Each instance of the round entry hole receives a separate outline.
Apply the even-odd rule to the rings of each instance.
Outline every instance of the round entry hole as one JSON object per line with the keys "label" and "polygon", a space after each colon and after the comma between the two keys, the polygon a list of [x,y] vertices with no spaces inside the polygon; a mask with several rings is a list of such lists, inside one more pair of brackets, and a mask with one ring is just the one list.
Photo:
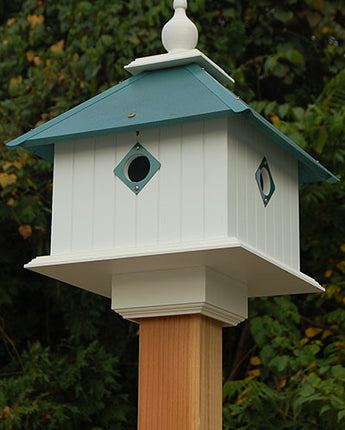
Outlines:
{"label": "round entry hole", "polygon": [[128,168],[127,172],[129,180],[133,182],[139,182],[145,179],[149,173],[150,169],[150,163],[149,159],[145,156],[138,156],[131,160],[128,166]]}
{"label": "round entry hole", "polygon": [[271,182],[269,173],[266,167],[262,167],[260,171],[260,183],[261,189],[264,195],[267,196],[268,196],[271,190]]}

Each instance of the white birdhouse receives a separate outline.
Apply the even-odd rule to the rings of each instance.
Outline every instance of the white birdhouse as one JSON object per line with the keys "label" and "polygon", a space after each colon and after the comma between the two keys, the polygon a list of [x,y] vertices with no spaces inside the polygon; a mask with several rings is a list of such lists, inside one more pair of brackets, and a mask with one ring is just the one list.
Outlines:
{"label": "white birdhouse", "polygon": [[[233,81],[226,73],[195,48],[197,40],[196,28],[185,16],[185,1],[175,1],[175,16],[163,29],[163,41],[169,53],[138,59],[126,67],[134,76],[9,143],[9,147],[21,146],[43,157],[54,161],[53,204],[51,254],[35,258],[26,267],[32,270],[111,298],[113,308],[126,318],[135,319],[149,316],[200,313],[221,321],[225,325],[236,324],[246,318],[248,296],[262,296],[314,292],[322,289],[316,281],[299,271],[299,221],[298,192],[299,182],[323,181],[336,182],[334,176],[223,85]],[[179,39],[185,25],[187,37]]]}

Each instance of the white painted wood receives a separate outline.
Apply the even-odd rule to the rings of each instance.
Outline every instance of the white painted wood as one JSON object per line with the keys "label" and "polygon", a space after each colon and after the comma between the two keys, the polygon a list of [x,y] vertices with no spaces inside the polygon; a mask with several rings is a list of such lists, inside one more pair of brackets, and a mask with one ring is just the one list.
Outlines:
{"label": "white painted wood", "polygon": [[[136,217],[136,245],[150,245],[158,243],[159,209],[160,193],[160,172],[158,172],[149,182],[137,196]],[[157,159],[160,160],[159,145],[159,129],[142,131],[138,137],[139,142]]]}
{"label": "white painted wood", "polygon": [[197,49],[187,50],[182,52],[161,54],[157,55],[138,58],[123,67],[129,72],[134,75],[138,74],[145,71],[158,70],[195,63],[206,70],[211,75],[220,82],[224,84],[235,83],[234,79],[230,76],[221,68],[203,53]]}
{"label": "white painted wood", "polygon": [[[141,131],[138,137],[133,133],[78,141],[56,146],[54,214],[52,241],[52,254],[104,249],[121,248],[213,238],[227,237],[227,164],[226,160],[227,144],[226,120],[217,120],[176,126],[167,128]],[[118,178],[114,176],[113,170],[138,140],[163,165],[137,196]]]}
{"label": "white painted wood", "polygon": [[70,253],[72,250],[72,220],[73,184],[74,149],[74,142],[66,142],[55,146],[55,153],[54,157],[57,162],[54,163],[53,190],[52,219],[51,254],[57,254]]}
{"label": "white painted wood", "polygon": [[161,37],[164,48],[169,52],[182,52],[195,49],[198,41],[198,31],[196,25],[186,16],[187,0],[174,0],[173,6],[175,11],[173,17],[163,26]]}
{"label": "white painted wood", "polygon": [[181,237],[182,241],[189,241],[199,239],[204,239],[204,177],[204,150],[203,127],[203,123],[194,123],[183,126],[182,139],[182,156],[181,163],[182,167],[181,178],[182,219],[181,232]]}
{"label": "white painted wood", "polygon": [[[164,245],[236,237],[266,255],[299,271],[298,184],[297,162],[245,120],[238,117],[187,124],[159,129],[141,131],[138,137],[133,133],[67,143],[56,146],[55,162],[52,237],[52,255],[58,254]],[[138,141],[161,162],[161,168],[137,196],[118,178],[114,176],[113,169]],[[255,173],[263,158],[267,158],[274,179],[276,190],[266,208],[263,204],[255,178]]]}
{"label": "white painted wood", "polygon": [[204,266],[245,284],[248,288],[248,297],[319,292],[324,290],[316,281],[300,272],[260,252],[253,247],[234,238],[212,240],[145,247],[128,248],[80,253],[38,257],[24,267],[34,271],[107,297],[111,297],[111,276],[117,274],[176,269],[185,267]]}
{"label": "white painted wood", "polygon": [[[243,118],[237,116],[229,119],[229,155],[228,160],[229,164],[229,235],[237,237],[269,256],[299,270],[299,228],[298,205],[298,168],[297,161],[275,144]],[[276,189],[266,208],[263,204],[255,178],[255,173],[264,157],[266,157],[272,174]],[[232,202],[237,202],[233,206]]]}
{"label": "white painted wood", "polygon": [[227,236],[228,224],[228,165],[227,123],[227,119],[221,119],[217,120],[204,122],[204,131],[203,135],[204,141],[204,199],[204,238],[222,238]]}
{"label": "white painted wood", "polygon": [[92,221],[93,225],[93,236],[92,249],[112,249],[114,245],[114,233],[115,225],[114,218],[116,209],[115,188],[115,184],[113,171],[116,160],[116,136],[107,136],[100,140],[95,142],[94,155],[94,184],[93,203],[94,217]]}
{"label": "white painted wood", "polygon": [[95,159],[94,152],[95,144],[94,139],[89,139],[82,141],[74,142],[74,159],[73,182],[72,186],[73,190],[72,215],[72,251],[76,252],[88,249],[92,249],[93,227],[94,207],[93,201],[94,195],[94,167]]}
{"label": "white painted wood", "polygon": [[178,269],[149,271],[114,275],[112,279],[112,309],[127,319],[136,319],[145,317],[164,316],[199,313],[213,318],[221,322],[225,325],[236,325],[247,318],[247,290],[246,286],[224,275],[213,271],[205,267],[187,267]]}
{"label": "white painted wood", "polygon": [[181,241],[181,230],[182,208],[181,196],[182,192],[182,177],[181,173],[182,165],[182,126],[178,126],[163,128],[160,131],[160,145],[159,152],[162,165],[159,174],[159,214],[158,233],[159,243],[172,243]]}
{"label": "white painted wood", "polygon": [[[115,225],[114,238],[114,247],[117,248],[136,246],[137,244],[137,196],[121,181],[113,175],[112,181],[115,183],[115,192],[113,196],[114,202],[114,221]],[[121,134],[117,136],[117,144],[116,159],[113,168],[118,164],[138,140],[134,132],[129,134]]]}

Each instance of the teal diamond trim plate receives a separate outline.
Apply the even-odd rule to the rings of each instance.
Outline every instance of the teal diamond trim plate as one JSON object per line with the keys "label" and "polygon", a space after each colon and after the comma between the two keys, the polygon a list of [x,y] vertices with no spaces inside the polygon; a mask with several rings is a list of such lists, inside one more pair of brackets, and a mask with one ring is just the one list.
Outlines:
{"label": "teal diamond trim plate", "polygon": [[[138,194],[150,180],[161,167],[161,163],[148,151],[139,143],[136,143],[127,154],[115,168],[113,173],[126,185],[136,194]],[[145,157],[149,162],[149,168],[147,173],[143,179],[136,181],[130,179],[128,171],[131,164],[134,160],[140,157]]]}
{"label": "teal diamond trim plate", "polygon": [[267,206],[275,190],[275,185],[273,179],[266,157],[264,157],[262,161],[255,174],[255,176],[262,199],[265,207]]}

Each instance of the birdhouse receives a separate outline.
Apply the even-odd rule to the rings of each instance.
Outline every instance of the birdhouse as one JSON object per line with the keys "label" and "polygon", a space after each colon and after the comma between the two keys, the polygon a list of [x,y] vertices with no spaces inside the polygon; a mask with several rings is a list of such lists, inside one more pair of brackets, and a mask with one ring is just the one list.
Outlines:
{"label": "birdhouse", "polygon": [[21,146],[54,163],[51,253],[47,256],[39,256],[26,265],[28,269],[110,298],[114,309],[126,318],[134,320],[147,317],[198,313],[212,318],[224,325],[234,325],[247,317],[247,297],[303,293],[323,290],[318,283],[299,271],[299,183],[321,181],[335,182],[337,178],[223,85],[233,83],[232,78],[196,48],[197,30],[185,15],[186,1],[175,0],[175,17],[164,27],[162,40],[169,53],[137,59],[125,68],[134,76],[9,143],[9,149]]}

